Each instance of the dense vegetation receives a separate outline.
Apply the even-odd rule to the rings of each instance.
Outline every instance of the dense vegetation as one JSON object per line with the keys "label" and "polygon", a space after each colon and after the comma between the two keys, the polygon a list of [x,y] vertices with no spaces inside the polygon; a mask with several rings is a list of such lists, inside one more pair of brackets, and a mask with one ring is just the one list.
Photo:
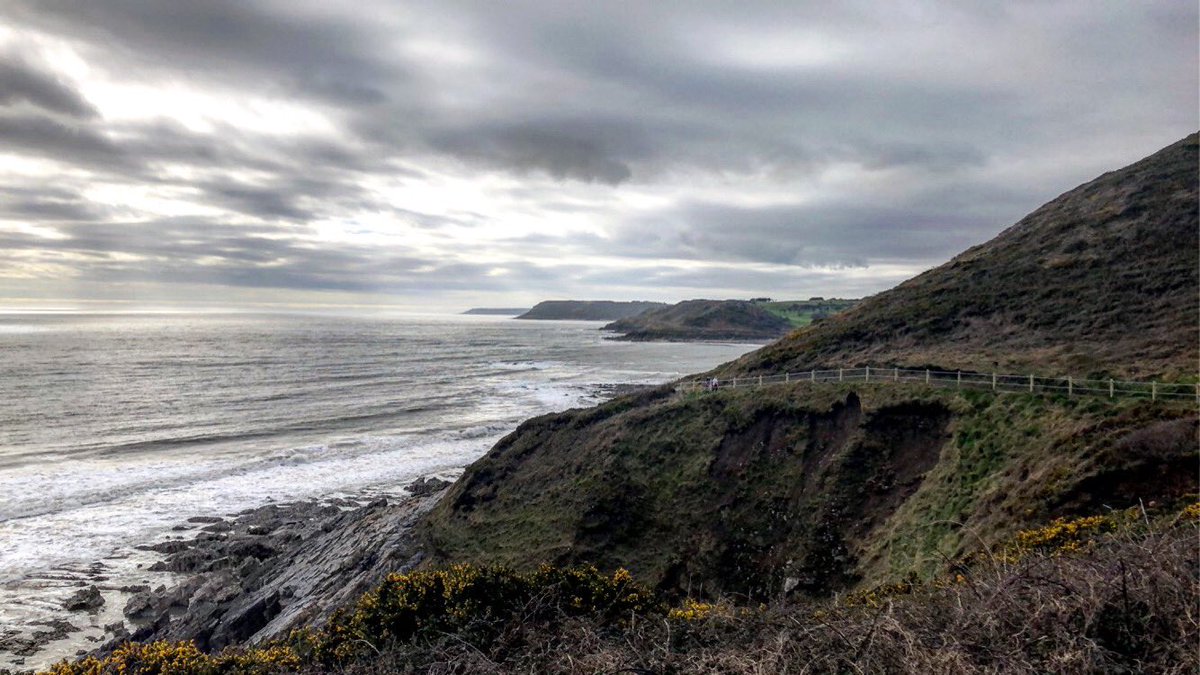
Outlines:
{"label": "dense vegetation", "polygon": [[857,301],[849,300],[814,298],[803,301],[772,301],[766,297],[752,300],[688,300],[669,306],[651,309],[636,315],[616,321],[604,326],[604,330],[621,333],[626,340],[745,340],[764,341],[781,337],[793,329],[811,324],[852,306]]}
{"label": "dense vegetation", "polygon": [[282,642],[207,655],[188,643],[130,644],[103,658],[92,657],[53,668],[54,675],[197,675],[331,672],[353,674],[428,673],[577,673],[956,672],[1195,672],[1199,568],[1194,552],[1200,503],[1176,513],[1137,509],[1054,523],[1018,534],[1005,545],[928,582],[903,581],[821,601],[775,600],[768,604],[739,604],[729,597],[709,602],[687,599],[672,606],[619,571],[605,576],[592,569],[540,569],[524,576],[502,568],[455,567],[392,577],[321,629],[301,631]]}
{"label": "dense vegetation", "polygon": [[926,577],[943,572],[947,562],[1003,540],[1018,529],[1054,517],[1138,504],[1138,500],[1171,500],[1196,491],[1197,425],[1195,405],[927,389],[918,385],[796,385],[678,394],[666,387],[589,409],[541,417],[527,422],[471,467],[423,523],[428,551],[442,562],[499,562],[525,569],[547,560],[558,564],[593,563],[605,568],[625,567],[663,591],[705,596],[729,592],[767,599],[789,585],[809,594],[828,594],[914,573]]}
{"label": "dense vegetation", "polygon": [[759,304],[741,300],[689,300],[666,307],[654,309],[607,324],[604,330],[622,333],[625,340],[768,340],[781,337],[794,327],[790,321],[769,311]]}

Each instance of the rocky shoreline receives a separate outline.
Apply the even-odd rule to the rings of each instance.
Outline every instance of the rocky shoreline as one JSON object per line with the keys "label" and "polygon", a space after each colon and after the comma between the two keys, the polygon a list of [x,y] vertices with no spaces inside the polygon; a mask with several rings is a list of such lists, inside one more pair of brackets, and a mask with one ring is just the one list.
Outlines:
{"label": "rocky shoreline", "polygon": [[[100,571],[62,602],[65,618],[42,622],[46,629],[24,634],[0,630],[0,652],[7,652],[18,667],[26,660],[34,660],[48,644],[72,638],[94,644],[96,649],[76,649],[76,654],[109,651],[124,641],[193,640],[203,649],[216,649],[233,644],[253,643],[285,635],[299,625],[318,626],[336,609],[351,602],[390,573],[411,569],[423,559],[411,530],[417,519],[432,507],[450,482],[426,476],[408,486],[406,495],[372,498],[344,498],[266,505],[228,517],[196,516],[174,527],[168,539],[133,547],[159,559],[145,568],[146,576],[163,575],[162,583],[109,587]],[[114,609],[105,598],[126,599],[121,612],[123,619],[104,624],[104,636],[84,636],[73,617],[85,612],[93,622],[101,611],[111,615]]]}
{"label": "rocky shoreline", "polygon": [[[27,621],[22,629],[0,625],[0,675],[31,673],[62,659],[109,652],[124,641],[191,640],[204,650],[269,640],[301,626],[319,626],[335,611],[379,583],[386,574],[412,569],[424,558],[411,531],[417,520],[435,505],[456,472],[417,479],[397,495],[341,497],[265,505],[228,516],[196,515],[176,525],[161,539],[132,546],[119,554],[75,568],[54,569],[26,583],[45,590],[42,604],[61,608],[48,619]],[[600,401],[656,388],[661,384],[599,383],[592,385],[592,396]]]}

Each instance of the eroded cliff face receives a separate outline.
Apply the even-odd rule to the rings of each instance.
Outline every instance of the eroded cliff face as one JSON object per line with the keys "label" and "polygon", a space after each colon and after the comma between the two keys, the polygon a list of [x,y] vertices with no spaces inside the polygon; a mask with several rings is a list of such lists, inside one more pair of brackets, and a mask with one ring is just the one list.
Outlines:
{"label": "eroded cliff face", "polygon": [[497,562],[525,567],[543,562],[596,564],[603,568],[623,567],[669,591],[738,593],[761,599],[788,590],[820,595],[913,572],[929,573],[1028,524],[1103,504],[1119,508],[1142,499],[1172,499],[1196,490],[1195,471],[1179,479],[1179,467],[1197,466],[1195,411],[1187,407],[925,390],[901,386],[814,387],[800,384],[759,389],[681,394],[663,389],[599,406],[530,420],[473,465],[419,527],[433,561]]}

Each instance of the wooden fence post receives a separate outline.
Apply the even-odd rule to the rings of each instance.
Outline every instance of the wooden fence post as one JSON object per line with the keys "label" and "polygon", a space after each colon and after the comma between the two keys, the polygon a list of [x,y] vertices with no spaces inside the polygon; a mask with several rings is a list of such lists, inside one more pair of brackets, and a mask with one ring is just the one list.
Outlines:
{"label": "wooden fence post", "polygon": [[926,368],[925,375],[925,382],[928,386],[930,383],[930,370]]}
{"label": "wooden fence post", "polygon": [[1068,397],[1071,397],[1073,394],[1073,378],[1070,376],[1068,376]]}
{"label": "wooden fence post", "polygon": [[866,365],[865,375],[865,377],[864,381],[869,383],[870,371],[870,367]]}
{"label": "wooden fence post", "polygon": [[844,380],[844,372],[842,368],[838,369],[839,382],[845,381]]}
{"label": "wooden fence post", "polygon": [[992,389],[994,392],[997,388],[997,376],[995,372],[993,372],[992,377]]}
{"label": "wooden fence post", "polygon": [[815,383],[815,369],[810,371],[810,381]]}
{"label": "wooden fence post", "polygon": [[1029,392],[1032,393],[1034,392],[1034,375],[1030,373],[1029,378]]}
{"label": "wooden fence post", "polygon": [[898,382],[898,367],[894,367],[893,377],[894,381]]}
{"label": "wooden fence post", "polygon": [[1110,377],[1109,388],[1109,393],[1110,399],[1114,398],[1115,392],[1115,384],[1114,380]]}
{"label": "wooden fence post", "polygon": [[737,384],[737,378],[735,375],[732,379],[731,389],[732,388],[736,388]]}
{"label": "wooden fence post", "polygon": [[956,374],[956,386],[957,388],[961,388],[961,370],[959,370]]}
{"label": "wooden fence post", "polygon": [[1157,384],[1156,382],[1152,382],[1152,401],[1156,400],[1157,398]]}
{"label": "wooden fence post", "polygon": [[785,373],[785,383],[789,383],[790,381],[790,373],[786,372]]}
{"label": "wooden fence post", "polygon": [[758,378],[758,384],[760,387],[763,383],[763,377],[761,373]]}

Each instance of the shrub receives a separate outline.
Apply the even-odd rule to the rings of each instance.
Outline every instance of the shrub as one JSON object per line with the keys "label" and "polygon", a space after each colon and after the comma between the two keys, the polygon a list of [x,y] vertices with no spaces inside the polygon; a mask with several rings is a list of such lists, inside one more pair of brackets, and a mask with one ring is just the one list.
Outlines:
{"label": "shrub", "polygon": [[50,675],[269,675],[294,672],[300,668],[301,662],[297,654],[289,647],[276,645],[253,649],[228,649],[214,655],[203,654],[192,642],[172,642],[161,641],[146,644],[128,643],[120,646],[110,655],[104,658],[88,657],[72,663],[62,662],[49,669]]}
{"label": "shrub", "polygon": [[509,623],[528,626],[568,617],[586,616],[602,625],[619,624],[633,615],[665,612],[665,608],[649,590],[634,583],[628,571],[621,569],[608,577],[593,567],[560,568],[544,565],[534,572],[523,574],[504,567],[457,565],[448,568],[391,575],[374,591],[363,596],[352,609],[337,613],[322,631],[295,633],[292,640],[299,651],[323,663],[337,663],[384,650],[427,633],[454,633],[485,649]]}

